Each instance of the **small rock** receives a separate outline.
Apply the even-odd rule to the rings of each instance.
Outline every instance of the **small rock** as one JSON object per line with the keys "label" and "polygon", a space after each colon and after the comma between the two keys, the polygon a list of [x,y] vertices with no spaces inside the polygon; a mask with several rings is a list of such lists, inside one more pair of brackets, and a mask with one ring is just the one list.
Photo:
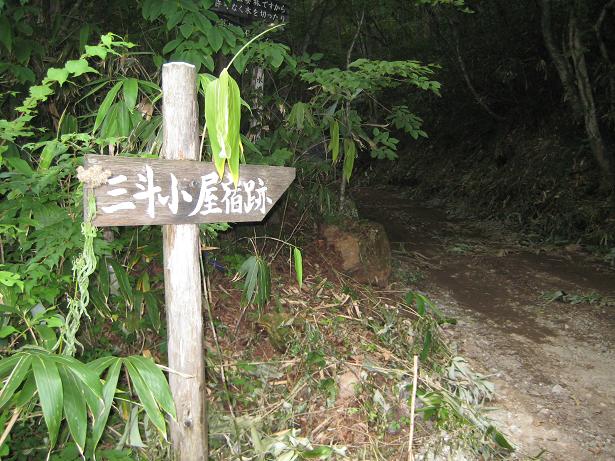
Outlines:
{"label": "small rock", "polygon": [[560,395],[566,392],[566,391],[561,385],[557,384],[551,388],[551,391],[553,394]]}

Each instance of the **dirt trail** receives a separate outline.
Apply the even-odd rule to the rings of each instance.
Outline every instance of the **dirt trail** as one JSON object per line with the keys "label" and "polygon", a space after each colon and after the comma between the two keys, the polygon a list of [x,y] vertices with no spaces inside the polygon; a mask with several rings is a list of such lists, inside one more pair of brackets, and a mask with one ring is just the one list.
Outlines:
{"label": "dirt trail", "polygon": [[[615,289],[615,271],[573,246],[567,250],[535,251],[519,244],[517,237],[494,226],[450,218],[441,210],[419,206],[390,191],[361,190],[354,194],[361,217],[381,222],[387,229],[392,245],[398,278],[423,291],[459,320],[458,325],[445,331],[457,345],[459,354],[469,359],[477,370],[489,375],[496,386],[498,396],[492,417],[519,447],[515,456],[525,460],[545,450],[540,460],[615,460]],[[595,292],[601,297],[586,298],[580,297]]]}

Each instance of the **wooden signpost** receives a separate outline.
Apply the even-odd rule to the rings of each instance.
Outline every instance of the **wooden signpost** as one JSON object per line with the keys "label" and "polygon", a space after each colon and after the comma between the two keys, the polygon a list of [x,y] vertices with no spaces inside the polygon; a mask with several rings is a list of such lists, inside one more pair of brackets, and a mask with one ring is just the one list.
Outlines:
{"label": "wooden signpost", "polygon": [[85,204],[93,192],[96,200],[96,214],[93,225],[101,226],[163,225],[163,251],[168,340],[169,381],[177,412],[177,420],[171,422],[171,438],[176,459],[180,461],[206,461],[208,452],[205,383],[205,365],[203,345],[202,284],[200,265],[199,223],[261,221],[295,178],[295,168],[244,165],[240,169],[240,179],[236,188],[229,176],[220,180],[212,163],[198,162],[199,137],[196,75],[195,66],[185,63],[164,64],[162,75],[163,103],[163,159],[86,155],[85,169],[97,168],[108,177],[107,183],[94,189],[86,188]]}

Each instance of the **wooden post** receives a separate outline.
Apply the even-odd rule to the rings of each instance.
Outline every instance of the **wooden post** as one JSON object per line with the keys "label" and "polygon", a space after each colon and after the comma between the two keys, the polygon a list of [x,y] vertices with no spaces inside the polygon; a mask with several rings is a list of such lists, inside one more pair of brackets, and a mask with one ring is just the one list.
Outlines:
{"label": "wooden post", "polygon": [[[168,364],[171,369],[182,374],[170,373],[169,380],[177,411],[177,421],[171,423],[171,439],[173,444],[174,458],[180,461],[207,461],[208,455],[204,368],[202,299],[200,265],[199,228],[198,224],[163,225],[164,273],[168,336]],[[176,62],[163,65],[162,75],[163,101],[163,157],[170,160],[198,160],[198,116],[195,67],[189,64]]]}

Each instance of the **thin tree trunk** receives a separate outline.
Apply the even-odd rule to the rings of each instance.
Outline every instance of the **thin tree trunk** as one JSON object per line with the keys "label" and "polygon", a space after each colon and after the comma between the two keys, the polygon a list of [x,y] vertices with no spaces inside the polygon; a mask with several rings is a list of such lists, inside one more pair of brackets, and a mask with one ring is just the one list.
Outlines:
{"label": "thin tree trunk", "polygon": [[602,26],[605,20],[608,10],[615,8],[615,0],[611,0],[605,4],[600,14],[595,26],[595,31],[600,52],[606,68],[609,85],[609,90],[610,110],[611,114],[615,114],[615,69],[602,35]]}
{"label": "thin tree trunk", "polygon": [[551,13],[551,0],[540,0],[541,13],[541,25],[544,42],[548,52],[558,73],[561,82],[564,88],[565,98],[573,108],[574,118],[579,119],[582,113],[580,102],[576,91],[573,72],[569,62],[562,51],[555,46],[553,35]]}
{"label": "thin tree trunk", "polygon": [[601,170],[603,178],[603,187],[609,189],[613,187],[614,183],[614,176],[613,162],[610,154],[607,150],[600,129],[596,106],[588,70],[585,57],[585,48],[581,40],[581,34],[577,24],[576,18],[573,12],[570,19],[569,28],[569,42],[576,78],[578,92],[583,110],[583,115],[585,128],[592,152]]}
{"label": "thin tree trunk", "polygon": [[[347,52],[346,61],[346,69],[350,67],[352,52],[354,47],[361,30],[365,17],[365,10],[362,10],[361,14],[355,34],[349,47]],[[340,181],[339,212],[341,213],[343,212],[345,205],[346,185],[346,181],[342,172],[341,183]],[[350,107],[350,103],[348,100],[346,103],[346,118],[348,127],[350,123],[349,118]]]}

